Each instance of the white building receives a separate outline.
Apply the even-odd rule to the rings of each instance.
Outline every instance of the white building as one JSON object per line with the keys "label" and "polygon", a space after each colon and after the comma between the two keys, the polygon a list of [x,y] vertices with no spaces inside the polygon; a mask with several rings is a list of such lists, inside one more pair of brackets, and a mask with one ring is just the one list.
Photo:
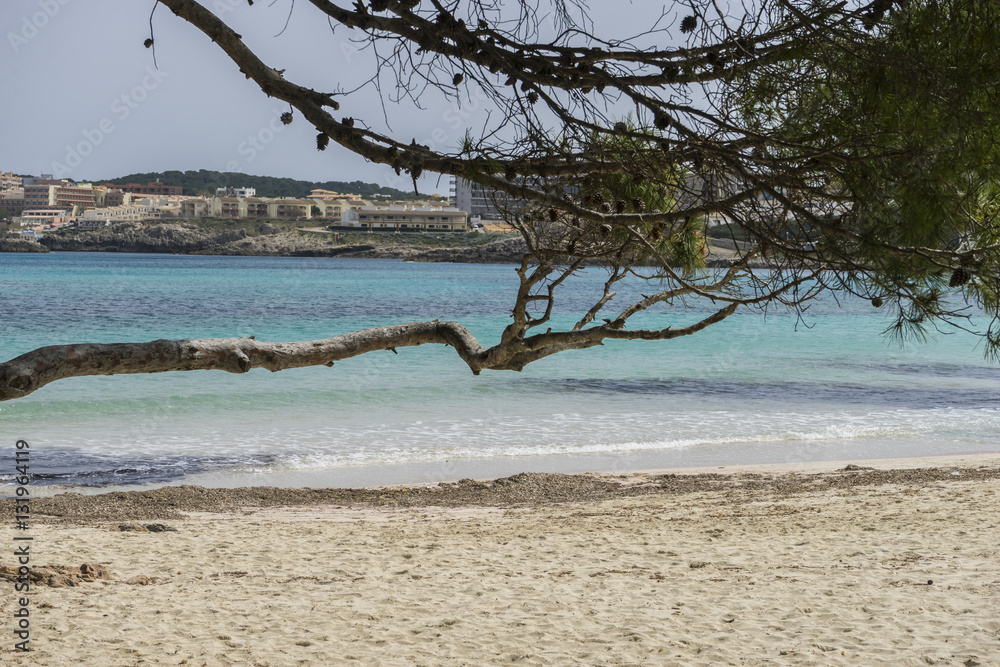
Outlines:
{"label": "white building", "polygon": [[223,187],[221,188],[217,188],[216,194],[220,197],[230,197],[247,198],[256,196],[255,188],[242,187],[242,188]]}
{"label": "white building", "polygon": [[160,213],[147,206],[131,204],[127,205],[109,207],[98,209],[87,209],[78,220],[78,226],[82,229],[99,227],[122,222],[135,222],[152,219],[159,219]]}
{"label": "white building", "polygon": [[454,207],[427,207],[393,206],[385,207],[365,206],[354,210],[350,209],[343,212],[341,220],[342,226],[371,231],[468,231],[468,214]]}
{"label": "white building", "polygon": [[18,224],[23,227],[33,227],[41,225],[55,225],[64,223],[70,216],[71,211],[67,210],[39,209],[41,210],[23,210],[20,216],[16,216],[12,220],[14,224]]}

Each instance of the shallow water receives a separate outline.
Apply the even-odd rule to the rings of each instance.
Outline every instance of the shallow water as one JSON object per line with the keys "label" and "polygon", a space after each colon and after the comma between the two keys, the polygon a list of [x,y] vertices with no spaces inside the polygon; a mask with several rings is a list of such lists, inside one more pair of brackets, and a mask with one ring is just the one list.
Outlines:
{"label": "shallow water", "polygon": [[[16,438],[31,442],[33,483],[39,490],[178,483],[210,484],[361,485],[495,476],[524,471],[603,471],[675,466],[875,458],[1000,450],[1000,367],[985,362],[973,336],[957,333],[903,348],[880,337],[887,315],[864,301],[821,301],[812,306],[804,324],[786,314],[739,314],[696,335],[658,343],[612,342],[601,348],[564,353],[529,366],[523,373],[487,372],[474,378],[450,348],[422,347],[368,355],[320,368],[236,375],[202,372],[70,379],[52,384],[24,399],[0,404],[0,452],[7,450],[11,469]],[[48,255],[0,255],[0,340],[5,360],[44,344],[246,335],[265,340],[308,340],[373,326],[434,318],[459,320],[486,344],[495,341],[506,322],[516,277],[510,266],[425,264],[330,258],[274,258],[52,253]],[[568,290],[557,320],[565,321],[599,291],[603,271],[590,268]],[[687,323],[705,312],[664,309],[644,315],[648,324]],[[0,485],[11,480],[0,457]]]}

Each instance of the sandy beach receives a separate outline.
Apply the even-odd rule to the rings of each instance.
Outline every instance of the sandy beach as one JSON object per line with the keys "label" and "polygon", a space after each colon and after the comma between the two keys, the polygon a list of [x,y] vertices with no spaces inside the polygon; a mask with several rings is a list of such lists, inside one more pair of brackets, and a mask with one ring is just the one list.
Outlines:
{"label": "sandy beach", "polygon": [[[30,553],[40,580],[30,590],[31,654],[16,653],[13,644],[14,582],[0,580],[0,614],[6,620],[0,663],[7,665],[442,665],[654,665],[998,665],[1000,657],[1000,455],[943,458],[653,472],[608,476],[521,475],[500,480],[366,490],[218,489],[171,487],[156,491],[33,499]],[[12,506],[8,499],[3,507],[3,566],[14,566]]]}

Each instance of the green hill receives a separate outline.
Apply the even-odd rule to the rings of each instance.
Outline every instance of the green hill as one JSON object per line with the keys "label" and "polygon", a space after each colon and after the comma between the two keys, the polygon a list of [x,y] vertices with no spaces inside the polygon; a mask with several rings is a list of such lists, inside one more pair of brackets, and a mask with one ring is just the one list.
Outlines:
{"label": "green hill", "polygon": [[145,184],[151,182],[159,181],[166,185],[182,186],[184,195],[214,195],[219,187],[254,187],[257,195],[263,197],[305,197],[314,189],[325,189],[344,194],[359,194],[365,197],[370,197],[377,194],[387,195],[395,198],[413,198],[413,193],[361,181],[345,182],[338,181],[312,182],[293,179],[250,175],[241,173],[212,171],[203,169],[196,171],[168,171],[160,173],[134,173],[119,178],[91,181],[95,183],[109,183],[120,185],[131,183]]}

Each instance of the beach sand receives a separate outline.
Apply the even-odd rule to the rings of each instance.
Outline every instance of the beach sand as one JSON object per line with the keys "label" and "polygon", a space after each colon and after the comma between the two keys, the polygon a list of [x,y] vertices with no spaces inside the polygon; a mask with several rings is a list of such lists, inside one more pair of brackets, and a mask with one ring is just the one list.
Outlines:
{"label": "beach sand", "polygon": [[[32,586],[30,654],[13,652],[14,583],[0,580],[0,615],[3,619],[2,665],[434,665],[518,664],[523,665],[1000,665],[1000,455],[945,458],[700,471],[668,471],[616,476],[521,475],[502,480],[373,490],[202,489],[182,486],[151,492],[33,499],[31,535],[32,566],[101,564],[114,576],[67,587]],[[13,520],[5,500],[0,564],[12,566]]]}

